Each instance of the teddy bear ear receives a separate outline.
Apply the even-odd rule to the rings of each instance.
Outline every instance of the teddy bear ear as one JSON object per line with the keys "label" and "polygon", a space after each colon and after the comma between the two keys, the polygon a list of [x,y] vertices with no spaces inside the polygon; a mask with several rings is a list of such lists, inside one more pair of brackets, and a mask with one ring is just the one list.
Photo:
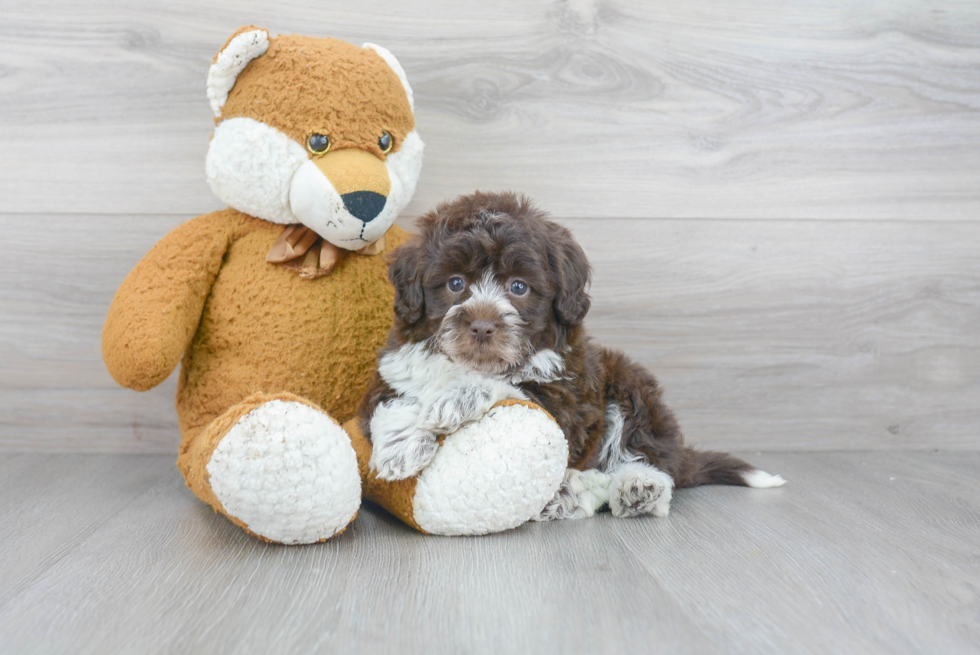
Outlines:
{"label": "teddy bear ear", "polygon": [[414,99],[413,92],[403,68],[395,56],[389,51],[382,47],[372,43],[364,43],[362,47],[368,49],[375,51],[388,65],[398,77],[406,93],[410,108],[414,114]]}
{"label": "teddy bear ear", "polygon": [[216,117],[220,118],[229,93],[233,87],[238,76],[248,63],[266,52],[269,46],[268,30],[247,25],[237,31],[217,54],[209,70],[207,82],[207,94],[213,111]]}

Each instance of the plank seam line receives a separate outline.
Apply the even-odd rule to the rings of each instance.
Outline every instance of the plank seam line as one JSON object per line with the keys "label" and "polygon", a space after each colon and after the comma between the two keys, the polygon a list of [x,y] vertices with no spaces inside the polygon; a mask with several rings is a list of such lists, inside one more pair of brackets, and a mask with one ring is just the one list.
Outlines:
{"label": "plank seam line", "polygon": [[[776,217],[772,218],[728,216],[722,217],[684,217],[654,216],[650,217],[597,215],[589,216],[565,216],[555,213],[550,213],[551,217],[559,222],[564,221],[613,220],[656,222],[678,221],[693,222],[724,222],[737,221],[759,223],[788,222],[815,223],[919,223],[926,225],[945,224],[973,224],[980,223],[980,211],[975,218],[970,217],[958,218],[932,218],[928,219],[893,217],[878,218],[844,217],[823,218],[813,217]],[[121,217],[143,219],[184,217],[188,220],[210,212],[197,213],[173,212],[22,212],[0,210],[0,218],[32,216],[83,217]],[[416,221],[422,214],[407,216],[400,216],[397,221],[401,223]]]}

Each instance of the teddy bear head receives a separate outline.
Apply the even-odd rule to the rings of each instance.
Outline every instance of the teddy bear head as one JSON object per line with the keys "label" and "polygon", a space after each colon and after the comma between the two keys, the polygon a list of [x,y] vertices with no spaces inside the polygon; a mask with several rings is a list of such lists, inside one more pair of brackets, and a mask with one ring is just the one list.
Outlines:
{"label": "teddy bear head", "polygon": [[249,26],[237,31],[215,57],[208,76],[208,93],[216,125],[206,161],[207,180],[218,197],[238,211],[279,224],[301,223],[340,249],[359,250],[381,238],[413,195],[421,168],[423,144],[415,129],[413,94],[401,65],[389,51],[368,42],[362,48],[334,39],[292,35],[271,37],[266,30]]}

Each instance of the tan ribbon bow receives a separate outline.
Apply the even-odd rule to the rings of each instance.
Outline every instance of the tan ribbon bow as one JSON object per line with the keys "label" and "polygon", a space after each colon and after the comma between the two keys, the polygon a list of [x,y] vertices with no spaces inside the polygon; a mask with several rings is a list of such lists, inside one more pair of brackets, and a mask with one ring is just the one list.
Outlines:
{"label": "tan ribbon bow", "polygon": [[[278,264],[297,273],[302,279],[315,279],[329,274],[348,252],[337,247],[323,239],[316,232],[301,224],[292,224],[287,226],[267,254],[266,261],[274,264]],[[356,252],[362,255],[376,255],[385,250],[385,237],[383,237]]]}

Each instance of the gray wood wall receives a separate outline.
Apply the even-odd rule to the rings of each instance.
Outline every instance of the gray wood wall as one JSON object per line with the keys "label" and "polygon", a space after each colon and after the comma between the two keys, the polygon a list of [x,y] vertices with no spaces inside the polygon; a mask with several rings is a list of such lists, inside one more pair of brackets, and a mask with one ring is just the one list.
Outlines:
{"label": "gray wood wall", "polygon": [[575,231],[595,263],[594,308],[588,323],[600,341],[629,351],[657,372],[690,438],[703,446],[745,450],[976,449],[980,441],[980,5],[974,0],[846,0],[824,3],[759,0],[464,2],[459,0],[290,2],[0,2],[0,450],[175,452],[178,436],[172,406],[174,379],[143,395],[114,387],[98,353],[101,322],[116,285],[154,242],[181,221],[220,207],[204,181],[203,164],[212,124],[203,84],[213,53],[239,25],[381,43],[398,55],[416,91],[418,125],[428,148],[419,190],[402,223],[447,197],[479,188],[524,190]]}

